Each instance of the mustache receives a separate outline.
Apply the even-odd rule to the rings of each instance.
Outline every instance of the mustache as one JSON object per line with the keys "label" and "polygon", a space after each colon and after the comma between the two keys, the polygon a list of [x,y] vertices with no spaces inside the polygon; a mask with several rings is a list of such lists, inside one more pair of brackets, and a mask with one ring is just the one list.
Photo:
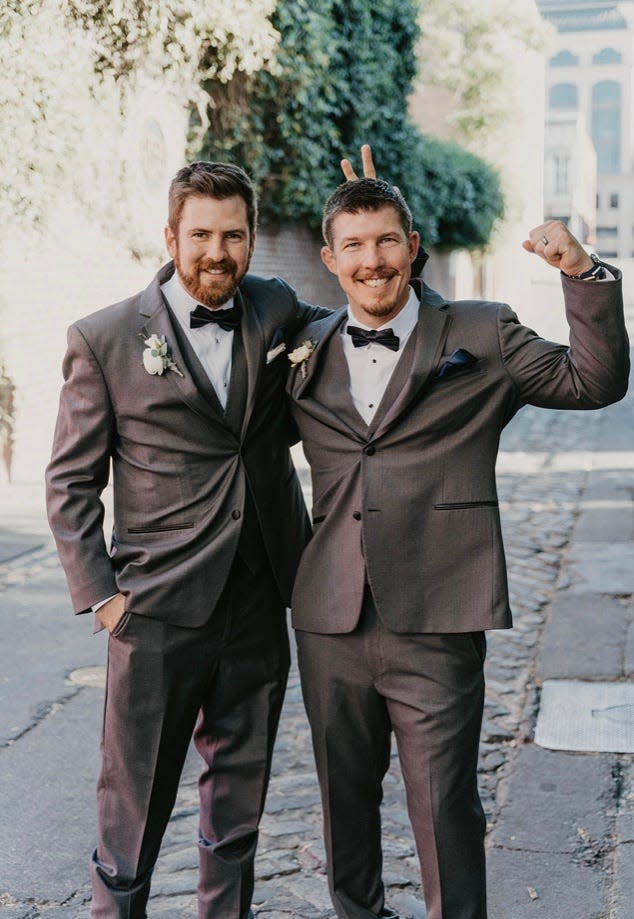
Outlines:
{"label": "mustache", "polygon": [[200,270],[221,270],[233,273],[235,273],[236,267],[236,263],[231,259],[225,258],[218,261],[211,259],[201,259],[197,264],[197,268]]}
{"label": "mustache", "polygon": [[372,271],[359,273],[356,278],[363,281],[371,279],[390,279],[399,273],[393,269],[386,268],[382,269],[377,269]]}

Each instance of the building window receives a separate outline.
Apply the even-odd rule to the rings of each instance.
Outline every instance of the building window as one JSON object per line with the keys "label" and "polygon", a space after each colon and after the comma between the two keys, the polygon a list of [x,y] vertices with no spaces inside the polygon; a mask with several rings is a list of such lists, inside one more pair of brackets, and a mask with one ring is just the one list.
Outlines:
{"label": "building window", "polygon": [[592,92],[592,137],[597,154],[597,167],[600,174],[620,172],[621,96],[621,85],[613,81],[604,81],[594,85]]}
{"label": "building window", "polygon": [[557,109],[576,109],[578,105],[578,89],[576,85],[568,83],[560,83],[551,87],[549,94],[549,107]]}
{"label": "building window", "polygon": [[613,48],[606,47],[593,56],[592,63],[597,65],[614,64],[622,63],[622,55]]}
{"label": "building window", "polygon": [[549,63],[551,67],[570,66],[575,66],[579,64],[579,57],[568,50],[562,50],[550,59]]}
{"label": "building window", "polygon": [[618,209],[619,205],[619,197],[618,193],[610,193],[610,208]]}
{"label": "building window", "polygon": [[596,209],[599,210],[600,208],[600,196],[598,192],[596,195]]}
{"label": "building window", "polygon": [[608,238],[613,237],[618,235],[618,228],[615,226],[598,226],[596,232],[598,238]]}
{"label": "building window", "polygon": [[553,158],[554,160],[554,192],[558,195],[568,195],[570,190],[569,177],[569,172],[570,156],[566,153],[556,153]]}

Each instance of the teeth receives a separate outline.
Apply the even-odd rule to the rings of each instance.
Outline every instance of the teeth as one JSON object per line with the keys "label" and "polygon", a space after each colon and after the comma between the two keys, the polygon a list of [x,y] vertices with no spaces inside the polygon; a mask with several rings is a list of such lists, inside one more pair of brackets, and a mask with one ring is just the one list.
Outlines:
{"label": "teeth", "polygon": [[367,284],[369,286],[374,287],[378,287],[386,285],[390,279],[388,278],[373,278],[369,279],[365,279],[363,283]]}

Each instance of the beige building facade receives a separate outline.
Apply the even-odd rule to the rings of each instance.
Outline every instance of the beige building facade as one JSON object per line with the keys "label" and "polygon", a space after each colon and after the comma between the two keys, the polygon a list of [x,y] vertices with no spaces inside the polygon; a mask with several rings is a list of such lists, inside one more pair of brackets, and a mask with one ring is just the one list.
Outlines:
{"label": "beige building facade", "polygon": [[[568,218],[573,225],[581,218],[590,229],[586,240],[602,258],[620,261],[634,257],[634,0],[537,0],[540,11],[555,29],[548,61],[546,80],[547,111],[546,152],[547,164],[546,209],[547,215]],[[590,158],[582,136],[584,129],[591,139],[596,155],[596,191],[593,209],[588,199]],[[561,126],[576,120],[578,131],[568,130],[566,137]],[[563,193],[562,171],[568,169],[567,191]],[[579,180],[584,181],[586,194],[581,203]],[[580,202],[586,211],[579,213]]]}

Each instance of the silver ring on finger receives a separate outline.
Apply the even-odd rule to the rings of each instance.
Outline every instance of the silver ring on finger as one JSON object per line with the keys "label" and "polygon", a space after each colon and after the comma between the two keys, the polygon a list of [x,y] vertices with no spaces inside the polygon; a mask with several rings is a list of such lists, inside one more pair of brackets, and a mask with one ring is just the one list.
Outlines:
{"label": "silver ring on finger", "polygon": [[546,246],[550,243],[549,242],[548,238],[544,235],[542,235],[541,237],[541,241],[545,247]]}

